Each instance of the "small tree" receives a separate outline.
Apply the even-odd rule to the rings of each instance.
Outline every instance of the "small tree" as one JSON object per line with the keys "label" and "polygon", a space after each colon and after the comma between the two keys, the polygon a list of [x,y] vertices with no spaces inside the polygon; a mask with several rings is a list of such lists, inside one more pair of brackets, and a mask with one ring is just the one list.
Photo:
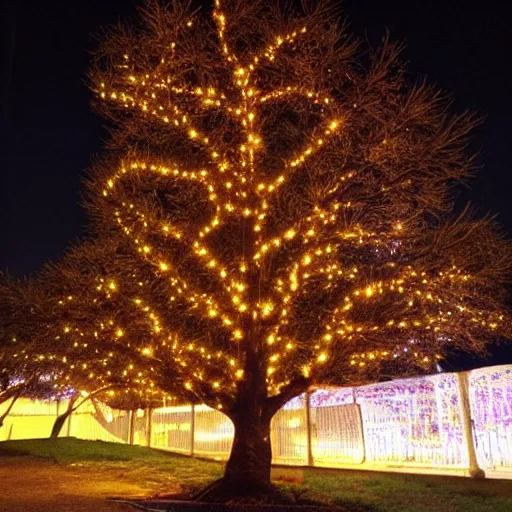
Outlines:
{"label": "small tree", "polygon": [[72,274],[75,279],[83,278],[87,269],[100,275],[101,269],[92,267],[87,257],[89,253],[86,243],[77,250],[73,250],[61,261],[59,266],[47,265],[37,280],[23,282],[5,277],[0,288],[0,302],[4,321],[1,334],[0,368],[2,379],[0,390],[0,403],[11,398],[11,402],[0,417],[0,424],[10,412],[17,399],[21,397],[42,400],[67,400],[67,409],[56,418],[49,437],[58,437],[67,418],[87,401],[96,398],[111,400],[126,394],[138,396],[145,400],[162,401],[162,394],[149,377],[151,367],[138,364],[137,373],[132,370],[137,359],[131,351],[112,350],[111,340],[120,338],[119,328],[114,324],[111,309],[106,309],[106,303],[99,305],[97,300],[78,300],[70,294],[69,279],[65,278],[70,266],[78,264],[81,269],[81,275]]}
{"label": "small tree", "polygon": [[[45,329],[39,329],[37,346],[46,346],[53,357],[60,357],[67,371],[64,379],[78,390],[84,390],[89,394],[94,393],[94,389],[113,389],[111,396],[116,396],[117,390],[139,396],[142,402],[149,403],[172,397],[162,394],[162,389],[174,389],[170,381],[176,373],[169,370],[168,364],[158,360],[152,349],[154,324],[148,325],[146,315],[140,315],[139,310],[134,308],[133,296],[141,286],[136,271],[130,271],[129,277],[121,275],[125,267],[122,251],[115,241],[103,240],[101,244],[86,242],[70,250],[58,265],[47,265],[40,274],[37,287],[45,290],[44,305],[40,303],[39,308],[47,311]],[[121,289],[118,282],[124,280],[128,284]],[[186,393],[189,400],[193,395]]]}
{"label": "small tree", "polygon": [[[270,481],[270,419],[283,404],[313,384],[352,385],[431,370],[449,347],[482,351],[487,339],[505,331],[501,284],[510,269],[510,244],[497,236],[489,219],[473,220],[468,209],[454,218],[451,190],[473,172],[473,159],[466,152],[468,134],[477,120],[472,114],[451,115],[441,94],[423,83],[409,84],[398,59],[399,47],[385,39],[381,47],[364,53],[323,3],[301,15],[260,0],[216,0],[210,16],[198,15],[177,0],[166,6],[150,1],[142,12],[143,25],[112,30],[98,53],[90,77],[100,110],[113,124],[109,156],[91,171],[88,206],[97,230],[96,252],[115,245],[115,251],[103,250],[110,267],[89,280],[74,279],[79,301],[111,301],[104,293],[110,279],[123,297],[123,337],[113,348],[139,354],[146,350],[159,363],[152,375],[163,389],[181,389],[226,414],[235,426],[235,437],[223,480],[214,492],[245,492],[268,488]],[[147,336],[129,335],[133,325],[136,333],[145,321]],[[117,300],[110,303],[113,311],[120,311]]]}
{"label": "small tree", "polygon": [[[44,377],[46,369],[45,361],[32,356],[34,350],[39,353],[39,349],[35,348],[34,337],[38,328],[38,322],[42,317],[41,312],[37,307],[37,289],[30,281],[22,282],[2,273],[0,277],[0,316],[2,322],[0,326],[0,404],[10,400],[9,405],[4,409],[0,418],[0,427],[19,398],[26,396],[34,397],[49,385]],[[28,321],[30,317],[39,319],[34,322]]]}

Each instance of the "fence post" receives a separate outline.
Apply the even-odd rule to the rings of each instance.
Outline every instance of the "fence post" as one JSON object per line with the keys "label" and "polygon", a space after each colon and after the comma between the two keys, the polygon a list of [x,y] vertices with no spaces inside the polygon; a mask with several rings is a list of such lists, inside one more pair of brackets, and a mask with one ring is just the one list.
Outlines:
{"label": "fence post", "polygon": [[146,445],[151,448],[152,428],[152,419],[153,409],[151,408],[147,408],[146,411]]}
{"label": "fence post", "polygon": [[307,466],[313,466],[314,462],[312,448],[312,435],[311,414],[310,401],[311,393],[309,389],[305,393],[306,422],[307,430]]}
{"label": "fence post", "polygon": [[466,445],[466,449],[468,454],[469,468],[469,475],[474,478],[485,478],[485,473],[478,465],[472,428],[471,412],[469,396],[468,372],[457,372],[457,379],[459,395],[461,420],[462,421],[463,433]]}
{"label": "fence post", "polygon": [[73,413],[73,411],[71,411],[67,419],[67,437],[70,437],[71,435],[71,424]]}
{"label": "fence post", "polygon": [[195,405],[193,402],[191,405],[191,413],[190,434],[190,456],[194,456],[195,433]]}
{"label": "fence post", "polygon": [[357,408],[359,421],[359,426],[360,428],[363,453],[361,461],[358,463],[362,464],[366,461],[367,457],[366,450],[366,441],[364,427],[362,411],[360,404],[357,403],[357,398],[356,389],[358,388],[353,387],[352,389],[353,405]]}
{"label": "fence post", "polygon": [[129,414],[128,421],[128,443],[131,445],[135,444],[134,443],[134,433],[135,429],[134,412],[133,410],[129,410],[128,413]]}

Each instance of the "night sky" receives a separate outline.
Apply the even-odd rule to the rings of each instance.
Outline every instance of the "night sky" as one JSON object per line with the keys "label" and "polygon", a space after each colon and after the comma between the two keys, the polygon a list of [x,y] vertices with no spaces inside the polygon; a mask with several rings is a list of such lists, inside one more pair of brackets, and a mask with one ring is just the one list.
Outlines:
{"label": "night sky", "polygon": [[[85,234],[86,218],[79,203],[82,178],[94,155],[100,153],[106,133],[103,120],[91,112],[89,105],[92,95],[86,86],[85,77],[95,40],[92,35],[104,27],[134,14],[137,1],[125,0],[0,0],[0,113],[1,233],[0,268],[20,277],[37,271],[45,261],[58,259],[68,245]],[[512,237],[512,205],[509,200],[512,181],[510,159],[506,149],[512,148],[511,56],[512,51],[509,9],[503,0],[470,3],[461,1],[345,0],[343,10],[357,36],[376,43],[388,28],[393,39],[405,42],[407,46],[403,55],[412,77],[416,74],[427,75],[429,80],[454,96],[454,111],[469,108],[487,116],[485,124],[474,132],[474,148],[480,151],[479,162],[485,166],[471,182],[471,189],[460,189],[460,201],[469,200],[477,205],[482,213],[494,212],[508,234]],[[512,363],[512,349],[503,347],[493,349],[492,363]]]}

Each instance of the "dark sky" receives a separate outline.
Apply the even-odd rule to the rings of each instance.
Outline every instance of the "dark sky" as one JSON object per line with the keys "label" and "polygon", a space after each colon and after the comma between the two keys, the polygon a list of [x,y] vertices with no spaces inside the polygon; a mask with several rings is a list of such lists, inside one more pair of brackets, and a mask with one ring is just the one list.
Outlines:
{"label": "dark sky", "polygon": [[[35,272],[47,259],[58,259],[70,242],[76,241],[84,233],[85,217],[79,203],[81,178],[93,155],[100,152],[105,135],[101,121],[89,108],[91,94],[85,85],[85,75],[94,41],[90,34],[135,12],[136,1],[127,0],[0,0],[0,122],[1,224],[0,270],[7,269],[17,277]],[[509,200],[512,179],[508,151],[512,146],[511,58],[512,53],[510,17],[505,0],[489,0],[472,4],[466,1],[344,0],[344,10],[357,36],[376,42],[388,27],[393,39],[406,42],[405,58],[412,73],[427,74],[429,79],[454,95],[456,109],[470,108],[488,116],[485,124],[475,132],[475,147],[481,150],[481,161],[485,167],[471,183],[472,190],[462,192],[462,197],[476,203],[483,212],[491,211],[499,214],[498,219],[512,237],[512,205]],[[498,356],[500,362],[512,362],[512,356]]]}

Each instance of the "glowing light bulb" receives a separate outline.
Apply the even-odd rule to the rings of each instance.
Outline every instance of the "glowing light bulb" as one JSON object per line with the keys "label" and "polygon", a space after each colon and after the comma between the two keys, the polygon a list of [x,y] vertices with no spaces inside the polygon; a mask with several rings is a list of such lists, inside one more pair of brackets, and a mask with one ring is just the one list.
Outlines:
{"label": "glowing light bulb", "polygon": [[273,309],[273,305],[271,302],[267,302],[262,305],[262,314],[264,317],[269,316]]}

